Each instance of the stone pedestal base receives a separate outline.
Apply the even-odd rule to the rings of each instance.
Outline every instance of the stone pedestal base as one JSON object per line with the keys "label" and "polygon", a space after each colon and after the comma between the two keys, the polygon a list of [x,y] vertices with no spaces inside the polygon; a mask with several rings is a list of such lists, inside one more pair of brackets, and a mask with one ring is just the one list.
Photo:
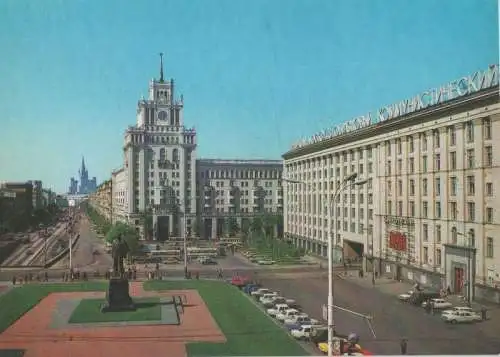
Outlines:
{"label": "stone pedestal base", "polygon": [[129,311],[134,311],[136,308],[130,296],[129,291],[129,281],[125,278],[110,278],[109,284],[108,291],[106,295],[107,304],[104,304],[101,308],[102,312]]}

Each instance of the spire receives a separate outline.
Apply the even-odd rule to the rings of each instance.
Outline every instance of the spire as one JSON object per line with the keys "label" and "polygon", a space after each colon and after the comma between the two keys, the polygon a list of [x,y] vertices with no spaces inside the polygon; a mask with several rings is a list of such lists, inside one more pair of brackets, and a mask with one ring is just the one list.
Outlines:
{"label": "spire", "polygon": [[81,171],[82,175],[86,170],[84,159],[84,156],[82,156]]}
{"label": "spire", "polygon": [[163,83],[164,81],[163,64],[163,53],[160,53],[160,82]]}

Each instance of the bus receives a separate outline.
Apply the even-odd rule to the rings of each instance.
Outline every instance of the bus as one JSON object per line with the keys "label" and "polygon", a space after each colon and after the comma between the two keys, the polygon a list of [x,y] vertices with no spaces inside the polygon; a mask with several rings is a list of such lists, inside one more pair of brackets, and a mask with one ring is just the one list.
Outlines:
{"label": "bus", "polygon": [[189,259],[197,259],[201,257],[208,257],[212,258],[217,257],[218,253],[218,249],[213,247],[202,247],[204,248],[198,247],[187,247],[187,255]]}

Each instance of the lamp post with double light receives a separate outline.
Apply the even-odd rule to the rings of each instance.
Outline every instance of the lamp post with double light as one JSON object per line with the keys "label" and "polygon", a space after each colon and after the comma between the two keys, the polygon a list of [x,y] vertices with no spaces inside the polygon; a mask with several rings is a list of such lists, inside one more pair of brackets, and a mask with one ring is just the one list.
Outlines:
{"label": "lamp post with double light", "polygon": [[[332,207],[342,192],[347,189],[354,186],[360,186],[365,184],[368,180],[356,181],[357,173],[353,173],[342,181],[336,190],[333,197],[327,202],[328,227],[329,231],[328,240],[328,304],[327,308],[328,332],[328,357],[333,357],[333,345],[335,333],[335,326],[333,316],[333,310],[334,306],[333,301],[334,287],[333,250],[334,238],[336,235],[337,226],[332,230],[332,221],[335,211]],[[284,178],[284,182],[307,185],[307,182],[292,179]]]}

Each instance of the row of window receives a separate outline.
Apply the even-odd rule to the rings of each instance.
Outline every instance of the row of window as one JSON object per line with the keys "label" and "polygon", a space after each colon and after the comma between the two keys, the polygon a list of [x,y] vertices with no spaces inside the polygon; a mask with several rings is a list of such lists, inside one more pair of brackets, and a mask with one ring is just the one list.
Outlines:
{"label": "row of window", "polygon": [[[471,175],[466,177],[466,183],[465,188],[467,196],[474,196],[476,193],[476,189],[475,176]],[[459,188],[459,178],[455,176],[449,177],[449,192],[450,196],[456,196]],[[434,178],[434,187],[433,191],[435,196],[437,197],[441,196],[442,187],[441,182],[441,177]],[[426,177],[421,180],[421,187],[420,196],[427,196],[429,192],[429,181]],[[416,180],[411,178],[408,182],[408,192],[409,196],[414,196],[416,193]],[[489,197],[493,196],[493,185],[490,181],[485,184],[485,195]],[[402,197],[404,185],[403,180],[397,180],[397,195]],[[393,183],[390,179],[386,181],[387,186],[387,190],[386,192],[387,196],[392,196],[393,192]]]}
{"label": "row of window", "polygon": [[266,170],[250,169],[227,169],[229,170],[211,169],[201,171],[200,175],[202,179],[267,179],[282,179],[282,169],[275,169]]}
{"label": "row of window", "polygon": [[[442,210],[442,206],[441,202],[434,202],[434,207],[433,216],[430,215],[429,203],[426,201],[421,201],[421,208],[419,218],[429,218],[438,219],[445,218],[449,220],[457,220],[458,214],[457,202],[453,201],[449,202],[449,211],[447,217],[443,217]],[[468,222],[476,222],[476,202],[466,202],[466,207],[464,219]],[[392,200],[388,200],[386,205],[387,209],[387,215],[391,215],[395,214],[402,217],[404,212],[403,207],[403,201],[397,201],[396,211],[394,209]],[[494,224],[494,211],[492,207],[485,207],[484,222],[490,224]],[[415,201],[408,201],[408,217],[417,217]]]}
{"label": "row of window", "polygon": [[[452,125],[447,127],[444,131],[440,129],[436,129],[432,131],[432,138],[433,148],[436,149],[441,147],[441,135],[444,133],[449,139],[446,144],[449,146],[456,146],[457,142],[457,128],[460,125]],[[475,139],[476,135],[474,123],[473,121],[469,121],[462,124],[465,135],[465,143],[473,143]],[[482,124],[483,134],[481,138],[483,140],[492,140],[492,125],[490,117],[486,117],[482,119]],[[421,144],[420,151],[428,151],[428,140],[426,132],[420,133],[419,138]],[[414,136],[409,135],[406,140],[408,152],[411,153],[415,152]],[[399,138],[395,140],[397,156],[403,154],[403,146],[402,139]],[[385,150],[387,156],[391,156],[392,152],[392,145],[390,141],[386,141],[385,144],[386,149]]]}

